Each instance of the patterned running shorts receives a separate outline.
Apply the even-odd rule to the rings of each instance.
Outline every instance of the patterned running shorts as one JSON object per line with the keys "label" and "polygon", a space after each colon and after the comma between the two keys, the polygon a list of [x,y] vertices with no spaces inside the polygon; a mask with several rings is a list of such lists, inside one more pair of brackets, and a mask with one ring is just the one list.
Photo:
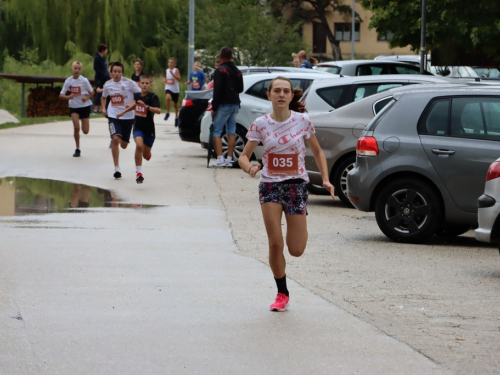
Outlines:
{"label": "patterned running shorts", "polygon": [[286,182],[274,183],[261,182],[259,185],[259,196],[260,204],[269,203],[269,202],[281,204],[285,214],[294,215],[307,215],[308,191],[305,182],[299,183],[288,183]]}

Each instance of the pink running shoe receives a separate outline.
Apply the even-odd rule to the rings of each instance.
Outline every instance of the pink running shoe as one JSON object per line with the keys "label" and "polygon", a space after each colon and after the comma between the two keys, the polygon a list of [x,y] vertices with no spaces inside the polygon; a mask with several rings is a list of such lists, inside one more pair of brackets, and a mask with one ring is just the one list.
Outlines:
{"label": "pink running shoe", "polygon": [[273,311],[284,311],[286,307],[289,302],[289,297],[282,293],[278,293],[276,297],[275,302],[270,306],[270,310]]}

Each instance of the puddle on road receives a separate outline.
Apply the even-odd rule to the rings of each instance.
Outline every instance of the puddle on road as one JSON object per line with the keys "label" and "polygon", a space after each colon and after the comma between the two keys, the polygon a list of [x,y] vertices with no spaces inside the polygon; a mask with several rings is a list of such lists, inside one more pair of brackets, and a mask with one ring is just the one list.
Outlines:
{"label": "puddle on road", "polygon": [[0,179],[0,216],[6,216],[68,212],[84,212],[88,209],[93,208],[109,207],[124,208],[147,208],[158,207],[151,205],[140,205],[120,202],[115,192],[81,184],[70,183],[62,181],[21,177],[7,177]]}

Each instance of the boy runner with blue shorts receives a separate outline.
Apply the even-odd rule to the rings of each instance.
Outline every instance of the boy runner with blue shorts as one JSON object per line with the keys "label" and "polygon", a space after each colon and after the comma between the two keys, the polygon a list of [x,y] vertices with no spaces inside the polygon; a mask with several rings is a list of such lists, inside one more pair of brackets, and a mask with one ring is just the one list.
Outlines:
{"label": "boy runner with blue shorts", "polygon": [[[119,62],[115,62],[111,71],[111,80],[107,81],[103,88],[103,94],[101,100],[102,111],[103,115],[108,117],[109,122],[110,134],[112,141],[111,147],[113,160],[115,167],[114,178],[118,179],[122,177],[121,171],[119,165],[119,146],[125,149],[128,145],[134,121],[134,113],[126,113],[119,117],[117,115],[126,110],[127,106],[134,102],[134,94],[142,91],[135,82],[129,79],[123,77],[123,65]],[[106,109],[106,98],[110,96],[110,103]]]}
{"label": "boy runner with blue shorts", "polygon": [[143,183],[144,179],[142,171],[142,157],[148,161],[151,159],[151,151],[155,138],[155,133],[154,114],[161,114],[160,101],[157,95],[149,91],[151,87],[151,78],[144,74],[141,75],[139,84],[142,92],[134,95],[135,102],[127,106],[126,110],[123,111],[117,115],[118,118],[135,109],[135,122],[133,132],[133,136],[136,143],[135,159],[136,165],[136,183]]}

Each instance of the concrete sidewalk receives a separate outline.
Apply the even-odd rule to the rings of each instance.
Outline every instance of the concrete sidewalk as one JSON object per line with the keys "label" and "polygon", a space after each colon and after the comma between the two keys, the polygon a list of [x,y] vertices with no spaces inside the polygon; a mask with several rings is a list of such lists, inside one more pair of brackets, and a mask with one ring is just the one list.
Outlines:
{"label": "concrete sidewalk", "polygon": [[0,177],[19,176],[55,179],[114,189],[125,201],[166,206],[152,209],[100,209],[87,212],[0,218],[0,374],[364,374],[446,374],[450,372],[409,347],[317,296],[290,280],[291,304],[285,313],[272,313],[267,309],[276,292],[271,272],[267,266],[253,259],[237,255],[230,223],[219,197],[220,192],[214,179],[214,170],[206,168],[205,152],[197,145],[180,142],[172,121],[158,123],[152,161],[144,163],[144,185],[135,184],[133,156],[134,143],[121,153],[122,180],[114,181],[106,121],[92,119],[90,135],[81,137],[82,158],[71,158],[74,147],[70,122],[0,130]]}

